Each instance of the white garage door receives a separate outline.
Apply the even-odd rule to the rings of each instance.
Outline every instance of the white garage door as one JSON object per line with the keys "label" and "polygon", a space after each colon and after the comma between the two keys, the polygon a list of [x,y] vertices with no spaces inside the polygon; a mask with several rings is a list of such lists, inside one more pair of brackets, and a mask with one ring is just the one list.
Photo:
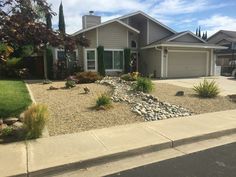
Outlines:
{"label": "white garage door", "polygon": [[206,72],[207,58],[207,53],[205,52],[172,52],[170,51],[168,55],[168,77],[192,77],[205,76],[207,71]]}

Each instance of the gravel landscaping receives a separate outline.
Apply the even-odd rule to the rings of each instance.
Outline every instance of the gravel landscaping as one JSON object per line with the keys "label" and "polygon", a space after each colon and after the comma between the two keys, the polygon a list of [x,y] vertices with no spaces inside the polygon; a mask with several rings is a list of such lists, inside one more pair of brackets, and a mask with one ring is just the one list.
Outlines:
{"label": "gravel landscaping", "polygon": [[143,117],[145,121],[150,121],[159,120],[176,117],[190,116],[192,112],[180,106],[172,104],[168,104],[170,103],[164,101],[160,101],[159,98],[146,93],[141,92],[133,91],[133,86],[134,82],[128,82],[116,77],[106,77],[102,80],[98,83],[103,84],[110,85],[113,89],[112,96],[112,100],[115,102],[123,102],[127,103],[131,105],[131,110],[138,115]]}
{"label": "gravel landscaping", "polygon": [[[155,87],[156,89],[151,93],[154,95],[160,99],[160,100],[169,102],[169,103],[178,105],[182,106],[187,109],[196,114],[212,112],[228,110],[232,109],[236,109],[236,103],[231,101],[230,101],[229,97],[227,97],[219,96],[215,98],[210,98],[206,99],[197,97],[192,89],[183,87],[181,87],[169,84],[159,83],[155,83]],[[184,91],[185,95],[183,96],[175,96],[175,95],[177,91]]]}
{"label": "gravel landscaping", "polygon": [[[48,124],[49,133],[51,136],[55,135],[71,133],[89,130],[92,129],[101,128],[144,121],[141,117],[130,111],[129,105],[122,103],[114,103],[112,108],[105,111],[103,110],[98,111],[92,108],[95,106],[97,97],[104,93],[108,93],[111,92],[111,88],[107,86],[95,83],[91,84],[78,84],[75,88],[69,89],[64,89],[65,82],[54,82],[51,84],[46,84],[44,85],[40,82],[30,82],[29,86],[37,103],[44,103],[49,106],[50,116],[51,114]],[[84,88],[87,87],[90,89],[90,93],[84,95]],[[47,90],[51,86],[61,89],[55,90]]]}
{"label": "gravel landscaping", "polygon": [[[29,84],[34,96],[36,102],[48,105],[51,116],[48,125],[49,133],[51,136],[61,134],[73,133],[92,129],[101,128],[132,123],[146,121],[151,121],[179,117],[189,116],[193,114],[221,111],[223,110],[236,109],[236,103],[230,101],[229,97],[220,97],[209,99],[205,99],[197,97],[192,89],[177,86],[169,84],[159,83],[155,83],[155,90],[150,94],[141,92],[133,91],[134,82],[128,82],[116,77],[105,77],[104,79],[92,84],[80,84],[71,89],[64,89],[65,82],[54,82],[51,84],[34,83],[32,82]],[[97,97],[105,93],[110,95],[113,102],[113,106],[111,109],[98,111],[94,109]],[[175,96],[177,91],[183,91],[185,96]],[[85,94],[84,88],[88,88],[90,92]],[[50,87],[59,88],[54,90],[49,90]]]}

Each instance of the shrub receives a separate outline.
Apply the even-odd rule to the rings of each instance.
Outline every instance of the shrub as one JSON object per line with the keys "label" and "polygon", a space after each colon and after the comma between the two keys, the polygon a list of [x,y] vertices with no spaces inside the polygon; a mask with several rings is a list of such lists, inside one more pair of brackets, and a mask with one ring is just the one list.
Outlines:
{"label": "shrub", "polygon": [[11,127],[5,127],[7,128],[3,128],[2,131],[2,135],[3,137],[10,136],[13,134],[13,128]]}
{"label": "shrub", "polygon": [[76,76],[72,75],[70,76],[69,76],[65,79],[68,81],[69,80],[71,80],[74,81],[77,85],[79,82],[77,78],[76,80]]}
{"label": "shrub", "polygon": [[111,103],[111,98],[108,96],[104,94],[100,96],[99,96],[96,102],[96,108],[102,108],[100,107],[107,108],[111,107],[112,101]]}
{"label": "shrub", "polygon": [[87,72],[82,72],[77,74],[76,77],[77,78],[79,83],[93,83],[98,80],[101,80],[102,78],[98,73],[89,71]]}
{"label": "shrub", "polygon": [[152,82],[149,78],[138,77],[137,82],[135,85],[134,89],[137,91],[143,91],[141,92],[147,93],[151,92],[154,88],[154,86]]}
{"label": "shrub", "polygon": [[122,79],[126,81],[136,81],[139,75],[139,73],[137,72],[131,72],[133,73],[124,74],[121,76],[121,80]]}
{"label": "shrub", "polygon": [[72,80],[67,80],[65,84],[65,87],[69,89],[75,87],[76,86],[76,82]]}
{"label": "shrub", "polygon": [[24,125],[26,132],[26,137],[30,139],[32,139],[39,138],[42,134],[42,132],[45,126],[46,122],[48,118],[48,110],[46,106],[41,104],[35,104],[28,108],[29,109],[24,112]]}
{"label": "shrub", "polygon": [[193,90],[198,94],[198,96],[205,98],[212,98],[217,96],[220,92],[219,88],[215,81],[208,82],[205,78],[204,81],[200,83],[199,84],[199,85],[194,86]]}

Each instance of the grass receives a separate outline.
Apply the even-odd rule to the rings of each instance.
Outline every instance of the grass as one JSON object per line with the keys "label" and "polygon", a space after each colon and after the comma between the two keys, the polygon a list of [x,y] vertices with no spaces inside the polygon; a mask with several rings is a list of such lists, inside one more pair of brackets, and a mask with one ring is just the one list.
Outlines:
{"label": "grass", "polygon": [[0,80],[0,118],[5,118],[13,116],[17,116],[27,108],[31,103],[31,101],[30,96],[26,87],[26,86],[23,81],[15,80]]}

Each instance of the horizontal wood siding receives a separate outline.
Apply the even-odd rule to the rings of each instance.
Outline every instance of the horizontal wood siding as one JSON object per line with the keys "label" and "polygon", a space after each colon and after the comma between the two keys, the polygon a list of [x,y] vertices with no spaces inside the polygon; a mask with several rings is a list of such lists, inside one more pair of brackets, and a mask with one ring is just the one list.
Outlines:
{"label": "horizontal wood siding", "polygon": [[128,29],[120,24],[116,22],[98,28],[98,41],[99,45],[105,46],[103,47],[105,48],[118,49],[122,49],[126,47],[127,47],[127,40],[128,34],[127,36]]}
{"label": "horizontal wood siding", "polygon": [[87,48],[96,48],[97,46],[96,33],[96,29],[92,29],[94,30],[91,30],[85,33],[85,37],[90,41],[90,46]]}
{"label": "horizontal wood siding", "polygon": [[149,21],[149,43],[151,43],[155,41],[159,40],[163,38],[172,35],[170,34],[174,34],[173,33],[159,25],[150,20]]}

